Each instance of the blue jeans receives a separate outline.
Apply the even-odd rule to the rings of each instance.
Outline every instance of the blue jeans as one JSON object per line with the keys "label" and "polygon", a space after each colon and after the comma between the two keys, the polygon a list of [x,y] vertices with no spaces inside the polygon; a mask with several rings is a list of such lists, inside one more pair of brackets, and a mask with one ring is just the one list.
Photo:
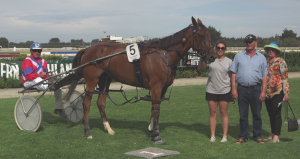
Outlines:
{"label": "blue jeans", "polygon": [[261,114],[260,114],[262,106],[262,104],[259,99],[259,98],[261,91],[261,85],[256,86],[247,88],[242,86],[238,85],[237,89],[238,93],[238,100],[240,119],[240,131],[239,138],[241,138],[248,139],[247,134],[248,134],[249,126],[248,118],[249,110],[249,103],[251,108],[253,123],[253,139],[256,140],[257,138],[261,138],[262,126]]}

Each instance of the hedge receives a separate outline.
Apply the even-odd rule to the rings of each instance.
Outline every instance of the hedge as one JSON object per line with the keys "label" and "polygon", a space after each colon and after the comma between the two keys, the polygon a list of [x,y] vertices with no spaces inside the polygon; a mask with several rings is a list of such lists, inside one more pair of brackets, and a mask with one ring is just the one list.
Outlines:
{"label": "hedge", "polygon": [[[208,76],[208,69],[207,69],[203,71],[198,71],[196,66],[191,66],[189,67],[178,67],[176,73],[176,77],[174,78],[193,78],[199,76]],[[295,72],[300,71],[300,52],[290,51],[292,52],[286,52],[285,55],[285,61],[287,62],[288,66],[289,72]],[[0,78],[0,88],[17,88],[22,87],[21,80],[12,78],[3,79],[5,78]],[[25,59],[27,57],[21,56],[17,56],[19,57],[13,57],[10,59],[1,59],[0,61],[10,62],[21,61]],[[63,56],[62,56],[43,55],[43,58],[47,60],[58,60],[63,58]],[[236,53],[231,52],[227,52],[225,56],[233,60]],[[269,57],[268,56],[265,52],[261,52],[266,56],[267,59]],[[280,56],[283,57],[283,55]]]}
{"label": "hedge", "polygon": [[[292,51],[291,52],[287,52],[280,54],[280,57],[285,58],[286,63],[287,63],[289,72],[295,72],[300,71],[300,52]],[[226,57],[227,57],[233,60],[236,53],[231,52],[227,52],[229,53],[226,53]],[[268,58],[268,54],[265,52],[260,52],[267,58]],[[284,56],[285,53],[285,57]]]}

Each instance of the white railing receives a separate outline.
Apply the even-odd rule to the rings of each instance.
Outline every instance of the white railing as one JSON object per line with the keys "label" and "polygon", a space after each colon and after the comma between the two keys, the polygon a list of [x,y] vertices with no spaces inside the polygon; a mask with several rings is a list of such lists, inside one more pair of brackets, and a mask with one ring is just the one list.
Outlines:
{"label": "white railing", "polygon": [[[227,52],[239,52],[245,49],[245,47],[227,47]],[[282,50],[287,52],[292,51],[300,51],[300,47],[280,47]],[[256,50],[263,51],[264,51],[264,47],[257,47]]]}
{"label": "white railing", "polygon": [[[14,50],[14,48],[3,48],[0,50],[0,54],[1,52],[30,52],[30,49],[28,48],[15,48],[15,51]],[[65,47],[61,48],[43,48],[43,51],[49,51],[47,52],[55,51],[59,51],[74,50],[74,48],[70,47]],[[227,52],[239,52],[245,49],[245,47],[227,47]],[[300,51],[300,47],[280,47],[283,51],[287,52],[292,51]],[[141,41],[144,40],[140,37],[136,37],[138,38],[126,39],[125,42],[127,42],[132,43]],[[257,47],[256,49],[261,52],[265,50],[264,49],[263,47]],[[77,47],[76,49],[78,50]],[[126,41],[127,40],[129,41]]]}

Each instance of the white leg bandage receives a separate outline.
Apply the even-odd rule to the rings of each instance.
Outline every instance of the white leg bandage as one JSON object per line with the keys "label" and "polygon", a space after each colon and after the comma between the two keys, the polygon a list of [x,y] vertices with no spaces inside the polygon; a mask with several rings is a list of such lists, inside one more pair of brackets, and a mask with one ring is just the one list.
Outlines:
{"label": "white leg bandage", "polygon": [[153,129],[153,118],[152,116],[149,124],[148,129],[150,131],[154,130]]}
{"label": "white leg bandage", "polygon": [[112,135],[116,134],[115,133],[111,128],[108,122],[106,121],[107,122],[103,122],[104,127],[108,132],[108,134]]}

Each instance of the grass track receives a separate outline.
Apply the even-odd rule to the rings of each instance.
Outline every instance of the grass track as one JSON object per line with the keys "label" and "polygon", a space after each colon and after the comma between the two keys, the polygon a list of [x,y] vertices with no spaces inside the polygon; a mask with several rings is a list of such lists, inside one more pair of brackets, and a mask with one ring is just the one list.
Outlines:
{"label": "grass track", "polygon": [[[216,133],[217,140],[214,144],[209,142],[210,133],[209,122],[209,112],[207,104],[205,100],[205,85],[200,86],[182,86],[173,88],[172,94],[170,102],[166,101],[162,103],[161,107],[160,122],[160,136],[167,145],[156,145],[149,140],[149,135],[147,128],[150,117],[150,112],[151,106],[149,102],[142,101],[132,104],[127,104],[123,106],[115,106],[109,101],[107,102],[106,113],[111,126],[116,133],[114,136],[108,135],[104,129],[101,120],[96,104],[96,95],[94,95],[92,106],[89,114],[91,131],[94,139],[88,140],[84,137],[82,124],[70,124],[53,113],[54,105],[54,100],[53,96],[46,96],[39,101],[43,112],[43,121],[40,128],[36,133],[21,131],[17,128],[13,115],[15,103],[18,98],[0,99],[0,115],[2,120],[0,120],[0,158],[67,158],[77,159],[88,158],[114,159],[117,158],[137,158],[123,154],[127,152],[152,147],[156,147],[169,150],[180,151],[179,155],[164,157],[169,159],[174,158],[184,159],[189,158],[226,158],[230,159],[235,158],[299,158],[300,152],[299,153],[300,136],[299,131],[291,132],[287,132],[287,124],[283,124],[280,143],[272,144],[259,144],[251,140],[252,136],[252,118],[250,117],[249,141],[240,145],[234,144],[239,132],[239,117],[237,104],[230,103],[228,111],[229,121],[228,143],[220,143],[222,135],[221,121],[219,112],[217,116],[218,119]],[[300,78],[290,79],[291,90],[290,103],[294,110],[296,117],[300,118],[299,98],[300,90]],[[270,129],[267,112],[264,104],[262,109],[263,129],[263,139],[269,135]],[[116,102],[120,103],[124,101],[120,94],[115,93],[110,95]],[[135,90],[126,91],[127,97],[133,97],[135,94]],[[281,112],[284,118],[284,107]]]}

